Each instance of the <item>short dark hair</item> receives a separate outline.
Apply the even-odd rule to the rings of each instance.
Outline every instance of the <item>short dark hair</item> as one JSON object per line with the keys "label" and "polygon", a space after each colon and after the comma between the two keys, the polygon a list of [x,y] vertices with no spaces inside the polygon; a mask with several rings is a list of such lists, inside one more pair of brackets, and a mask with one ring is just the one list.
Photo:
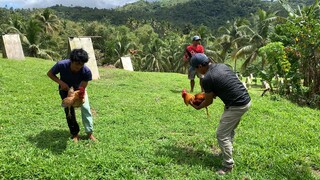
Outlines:
{"label": "short dark hair", "polygon": [[88,54],[86,51],[81,48],[82,49],[73,49],[70,54],[70,58],[71,62],[75,62],[84,63],[88,62],[89,59]]}

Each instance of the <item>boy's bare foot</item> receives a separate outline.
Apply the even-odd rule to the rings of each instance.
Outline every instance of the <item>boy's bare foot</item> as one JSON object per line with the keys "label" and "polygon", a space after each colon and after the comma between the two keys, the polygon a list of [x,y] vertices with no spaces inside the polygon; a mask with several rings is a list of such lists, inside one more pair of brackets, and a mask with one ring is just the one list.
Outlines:
{"label": "boy's bare foot", "polygon": [[75,143],[77,143],[79,140],[79,135],[73,135],[73,137],[72,138]]}
{"label": "boy's bare foot", "polygon": [[224,175],[232,171],[232,168],[229,168],[225,167],[221,169],[216,172],[220,175]]}
{"label": "boy's bare foot", "polygon": [[92,135],[94,134],[88,134],[88,138],[92,140],[93,141],[97,141],[97,139]]}

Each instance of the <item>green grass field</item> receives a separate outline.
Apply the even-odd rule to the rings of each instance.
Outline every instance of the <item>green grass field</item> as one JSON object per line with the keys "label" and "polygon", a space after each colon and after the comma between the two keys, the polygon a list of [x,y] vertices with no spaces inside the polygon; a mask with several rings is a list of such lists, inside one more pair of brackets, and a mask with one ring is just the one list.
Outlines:
{"label": "green grass field", "polygon": [[[80,135],[81,139],[77,144],[71,140],[63,110],[60,106],[61,101],[57,89],[57,85],[46,76],[48,70],[55,62],[28,58],[24,61],[9,60],[0,58],[0,135],[1,139],[0,158],[0,179],[320,179],[320,112],[306,107],[300,107],[284,99],[278,98],[273,98],[268,94],[264,97],[260,97],[261,89],[255,88],[249,90],[252,100],[252,107],[244,116],[237,130],[234,146],[234,157],[236,165],[232,173],[222,177],[214,172],[220,168],[221,159],[215,136],[215,130],[223,110],[223,103],[217,98],[209,108],[210,120],[206,115],[205,110],[195,110],[190,106],[185,106],[181,97],[181,89],[190,87],[186,75],[173,73],[132,72],[118,69],[99,68],[101,79],[89,82],[88,91],[92,110],[94,115],[95,135],[99,141],[98,143],[87,140],[80,119],[78,118],[81,130]],[[79,118],[80,110],[76,110]],[[199,91],[198,84],[195,90]]]}

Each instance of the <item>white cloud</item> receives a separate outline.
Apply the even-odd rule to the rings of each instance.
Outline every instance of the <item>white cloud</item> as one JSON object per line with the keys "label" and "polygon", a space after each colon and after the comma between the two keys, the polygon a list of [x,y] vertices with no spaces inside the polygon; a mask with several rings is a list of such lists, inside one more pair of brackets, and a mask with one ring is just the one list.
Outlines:
{"label": "white cloud", "polygon": [[9,7],[18,8],[43,8],[61,4],[65,6],[73,6],[92,7],[90,8],[96,7],[100,9],[105,8],[113,8],[125,5],[125,4],[130,3],[137,1],[138,0],[0,0],[0,7],[4,7],[11,8]]}

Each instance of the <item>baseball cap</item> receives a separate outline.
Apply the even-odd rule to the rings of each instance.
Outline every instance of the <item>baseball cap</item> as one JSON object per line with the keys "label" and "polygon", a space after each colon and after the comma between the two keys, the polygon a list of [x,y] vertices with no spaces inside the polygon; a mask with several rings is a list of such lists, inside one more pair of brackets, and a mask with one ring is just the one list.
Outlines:
{"label": "baseball cap", "polygon": [[201,53],[197,53],[193,55],[190,60],[190,65],[194,68],[198,67],[201,64],[205,63],[209,63],[209,59],[208,58],[205,54]]}
{"label": "baseball cap", "polygon": [[192,39],[192,41],[196,41],[201,40],[200,36],[194,36]]}

